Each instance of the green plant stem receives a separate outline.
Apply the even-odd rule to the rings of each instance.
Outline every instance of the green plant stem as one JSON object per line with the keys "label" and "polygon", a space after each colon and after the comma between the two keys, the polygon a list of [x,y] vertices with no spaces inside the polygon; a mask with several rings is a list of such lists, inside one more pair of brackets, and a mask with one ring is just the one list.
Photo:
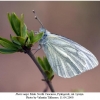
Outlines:
{"label": "green plant stem", "polygon": [[45,80],[51,91],[51,92],[55,92],[53,87],[51,81],[48,80],[46,75],[43,71],[41,67],[37,61],[35,57],[31,51],[32,50],[25,50],[26,52],[31,58],[37,66],[40,71],[42,74]]}

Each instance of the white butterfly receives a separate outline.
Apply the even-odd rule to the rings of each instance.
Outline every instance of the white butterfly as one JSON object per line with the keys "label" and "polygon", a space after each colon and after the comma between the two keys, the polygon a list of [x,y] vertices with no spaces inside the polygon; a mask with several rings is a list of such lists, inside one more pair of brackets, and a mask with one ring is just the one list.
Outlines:
{"label": "white butterfly", "polygon": [[52,34],[47,30],[44,28],[43,27],[43,26],[39,19],[37,17],[35,18],[39,21],[42,26],[42,28],[40,28],[39,32],[43,32],[44,34],[40,41],[39,42],[39,43],[42,47],[44,52],[45,52],[47,58],[54,72],[58,75],[65,78],[70,78],[80,74],[86,71],[94,68],[99,64],[98,61],[94,55],[88,50],[82,46],[75,42],[69,39],[59,35],[53,34]]}
{"label": "white butterfly", "polygon": [[98,64],[98,62],[95,56],[88,50],[82,46],[75,42],[69,39],[58,35],[52,34],[48,31],[44,29],[46,28],[40,28],[39,32],[44,32],[44,34],[42,38],[39,42],[39,43],[42,47],[44,52],[45,52],[47,58],[54,72],[58,75],[65,78],[70,78],[74,76],[78,75],[86,71],[96,67]]}

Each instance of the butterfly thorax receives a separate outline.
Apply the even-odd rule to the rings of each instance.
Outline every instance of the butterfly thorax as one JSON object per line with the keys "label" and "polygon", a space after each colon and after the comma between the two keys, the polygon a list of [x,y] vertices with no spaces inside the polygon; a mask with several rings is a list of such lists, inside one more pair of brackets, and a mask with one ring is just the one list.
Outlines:
{"label": "butterfly thorax", "polygon": [[45,44],[48,40],[48,38],[46,38],[50,35],[48,34],[51,34],[49,31],[44,28],[40,28],[39,31],[39,32],[43,32],[44,34],[42,38],[40,39],[39,44],[41,45]]}

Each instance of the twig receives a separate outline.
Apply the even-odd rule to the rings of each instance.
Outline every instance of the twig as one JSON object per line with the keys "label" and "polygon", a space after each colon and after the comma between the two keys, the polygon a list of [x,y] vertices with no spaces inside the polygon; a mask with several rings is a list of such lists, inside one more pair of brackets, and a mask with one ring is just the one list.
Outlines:
{"label": "twig", "polygon": [[43,71],[41,67],[32,53],[31,50],[26,49],[25,52],[26,53],[28,54],[37,66],[40,71],[44,77],[45,80],[49,87],[51,91],[51,92],[55,92],[53,87],[51,81],[49,81],[46,75]]}
{"label": "twig", "polygon": [[48,90],[48,85],[46,83],[46,86],[44,90],[43,91],[43,92],[47,92]]}

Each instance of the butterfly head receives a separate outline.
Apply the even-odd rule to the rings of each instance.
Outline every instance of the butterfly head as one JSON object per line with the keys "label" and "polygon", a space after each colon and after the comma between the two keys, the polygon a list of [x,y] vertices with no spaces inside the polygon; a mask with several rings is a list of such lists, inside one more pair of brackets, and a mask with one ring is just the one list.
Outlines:
{"label": "butterfly head", "polygon": [[41,32],[46,33],[46,29],[42,27],[40,29],[39,27],[39,32]]}
{"label": "butterfly head", "polygon": [[43,32],[45,36],[46,35],[49,35],[51,33],[43,27],[42,26],[39,30],[39,32]]}

